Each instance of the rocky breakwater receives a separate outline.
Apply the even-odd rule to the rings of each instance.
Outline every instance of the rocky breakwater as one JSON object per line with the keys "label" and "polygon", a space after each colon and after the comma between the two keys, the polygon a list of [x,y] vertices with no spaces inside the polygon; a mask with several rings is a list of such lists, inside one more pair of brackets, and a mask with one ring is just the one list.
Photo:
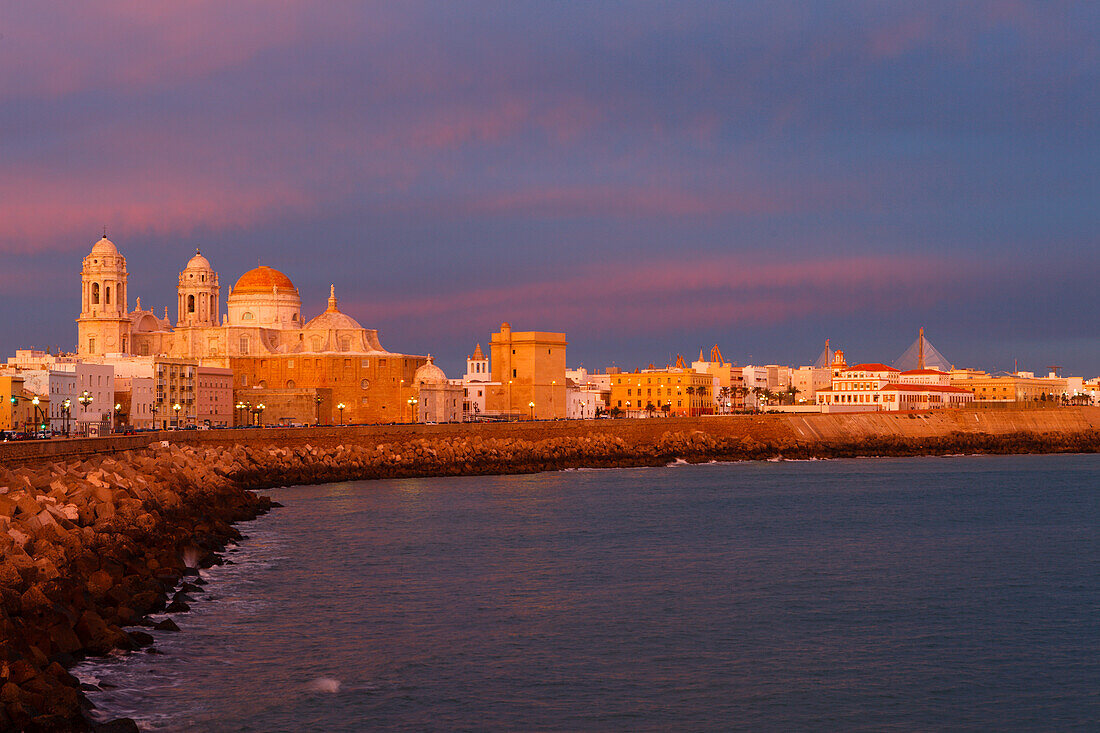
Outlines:
{"label": "rocky breakwater", "polygon": [[992,453],[1095,452],[1100,450],[1100,431],[1092,430],[1070,433],[1042,433],[1026,432],[999,434],[952,432],[946,435],[915,437],[896,435],[825,440],[801,440],[784,437],[759,438],[752,435],[713,434],[702,430],[670,430],[627,439],[608,432],[540,439],[482,437],[478,435],[420,438],[384,443],[318,441],[292,445],[264,444],[228,449],[220,459],[232,478],[248,488],[385,478],[526,473],[582,467],[608,468],[664,465],[672,461],[757,460],[777,457],[794,459],[869,456],[909,456],[966,453]]}
{"label": "rocky breakwater", "polygon": [[[202,592],[197,569],[221,562],[218,552],[241,535],[230,524],[255,517],[272,506],[270,501],[240,488],[228,475],[239,467],[224,459],[228,451],[190,448],[158,447],[91,459],[37,464],[0,471],[0,730],[82,730],[98,728],[85,716],[88,706],[77,681],[66,669],[86,655],[104,655],[116,649],[135,650],[154,642],[154,637],[139,627],[151,625],[149,613],[187,609],[188,593]],[[137,730],[127,720],[97,727],[110,730]],[[158,626],[166,631],[176,628],[169,619]]]}

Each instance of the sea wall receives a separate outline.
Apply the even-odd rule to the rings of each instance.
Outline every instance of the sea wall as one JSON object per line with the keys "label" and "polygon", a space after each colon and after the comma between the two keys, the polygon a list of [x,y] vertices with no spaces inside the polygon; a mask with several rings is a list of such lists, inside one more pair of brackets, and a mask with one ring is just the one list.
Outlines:
{"label": "sea wall", "polygon": [[[946,453],[1097,452],[1100,448],[1100,407],[1055,410],[836,415],[776,415],[681,419],[573,421],[467,425],[330,427],[299,429],[200,431],[0,445],[0,729],[69,729],[90,725],[83,716],[84,697],[67,669],[81,657],[151,644],[149,613],[183,612],[202,587],[197,568],[220,562],[219,551],[240,535],[230,524],[254,517],[270,508],[271,502],[247,489],[357,479],[516,473],[583,467],[662,465],[678,458],[690,461],[857,456],[899,456]],[[167,620],[156,633],[165,633],[174,626]]]}
{"label": "sea wall", "polygon": [[[268,510],[270,501],[240,488],[214,456],[192,448],[170,447],[23,466],[0,470],[0,686],[0,730],[81,730],[91,726],[84,716],[86,700],[67,668],[86,655],[104,655],[115,649],[133,650],[153,642],[153,636],[137,627],[151,624],[146,615],[161,611],[186,611],[192,594],[202,591],[196,568],[222,562],[217,552],[241,535],[230,525]],[[136,730],[132,723],[117,721],[105,730]],[[156,627],[165,632],[176,628],[170,619]]]}

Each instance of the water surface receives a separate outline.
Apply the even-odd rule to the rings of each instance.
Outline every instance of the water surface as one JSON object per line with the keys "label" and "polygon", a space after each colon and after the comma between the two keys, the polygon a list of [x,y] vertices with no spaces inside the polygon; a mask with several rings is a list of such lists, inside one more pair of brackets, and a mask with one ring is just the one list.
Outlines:
{"label": "water surface", "polygon": [[157,654],[140,653],[82,665],[78,676],[114,686],[90,697],[106,717],[132,716],[149,730],[299,731],[418,730],[861,730],[1100,729],[1100,456],[1000,456],[728,464],[511,476],[357,482],[271,491],[286,506],[241,528],[250,538],[230,554],[234,564],[207,572],[208,591],[191,613],[175,616],[183,634],[157,633]]}

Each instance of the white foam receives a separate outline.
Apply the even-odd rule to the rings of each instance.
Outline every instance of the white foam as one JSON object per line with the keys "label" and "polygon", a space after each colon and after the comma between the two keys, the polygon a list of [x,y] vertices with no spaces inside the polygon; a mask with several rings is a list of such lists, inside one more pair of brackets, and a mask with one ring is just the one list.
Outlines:
{"label": "white foam", "polygon": [[321,677],[311,681],[307,686],[307,691],[318,693],[326,693],[333,694],[338,693],[341,687],[341,682],[337,679],[326,677]]}

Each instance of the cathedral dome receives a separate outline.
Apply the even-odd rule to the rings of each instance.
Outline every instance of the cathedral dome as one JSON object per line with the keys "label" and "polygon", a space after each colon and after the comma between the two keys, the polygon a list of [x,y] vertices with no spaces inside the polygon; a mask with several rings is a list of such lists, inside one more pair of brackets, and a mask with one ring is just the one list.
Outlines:
{"label": "cathedral dome", "polygon": [[91,255],[110,256],[118,256],[119,253],[115,245],[105,236],[104,236],[94,244],[91,251]]}
{"label": "cathedral dome", "polygon": [[354,319],[338,310],[336,297],[334,293],[334,286],[330,286],[330,293],[327,310],[307,323],[304,329],[311,330],[347,330],[352,329],[361,330],[362,326]]}
{"label": "cathedral dome", "polygon": [[427,362],[416,370],[413,379],[414,384],[447,384],[447,378],[442,369],[433,363],[432,355],[428,355]]}
{"label": "cathedral dome", "polygon": [[281,272],[270,267],[262,265],[243,274],[235,284],[232,291],[233,295],[250,292],[255,293],[270,293],[273,289],[293,292],[297,296],[298,291],[289,278]]}

